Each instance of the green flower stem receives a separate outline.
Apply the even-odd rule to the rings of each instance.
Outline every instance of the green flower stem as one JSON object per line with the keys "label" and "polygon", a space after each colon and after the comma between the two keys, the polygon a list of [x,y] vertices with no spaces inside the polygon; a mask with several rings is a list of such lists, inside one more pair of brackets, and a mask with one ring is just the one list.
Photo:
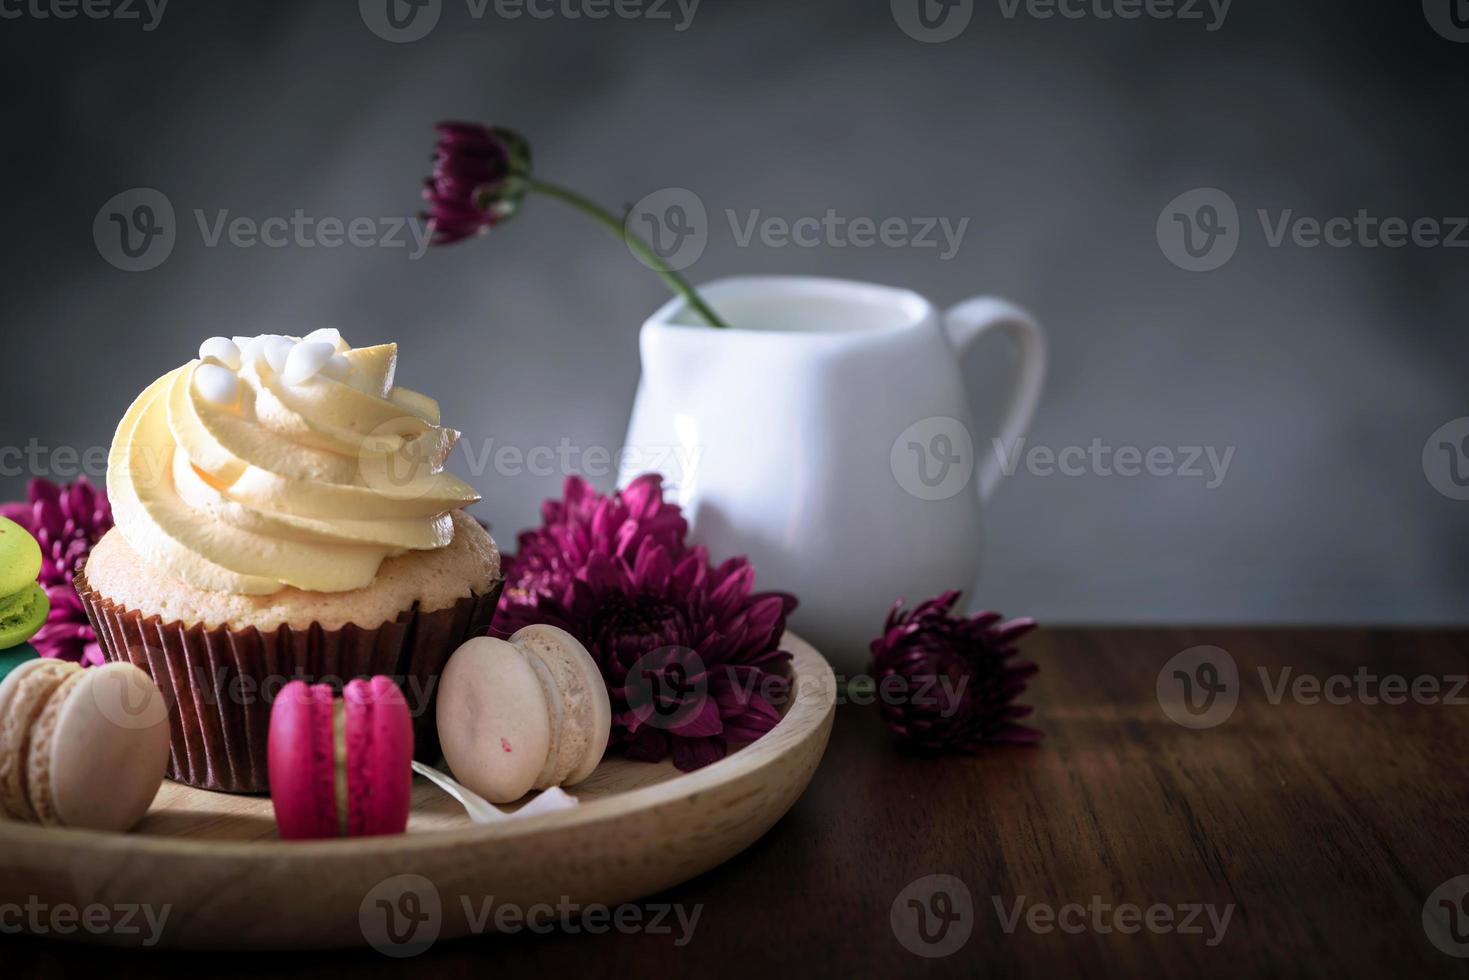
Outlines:
{"label": "green flower stem", "polygon": [[528,185],[529,189],[560,200],[595,218],[625,242],[643,262],[659,274],[676,294],[682,296],[690,307],[706,320],[711,327],[724,328],[728,326],[702,299],[687,281],[667,265],[647,243],[627,229],[622,221],[594,202],[568,189],[532,178]]}

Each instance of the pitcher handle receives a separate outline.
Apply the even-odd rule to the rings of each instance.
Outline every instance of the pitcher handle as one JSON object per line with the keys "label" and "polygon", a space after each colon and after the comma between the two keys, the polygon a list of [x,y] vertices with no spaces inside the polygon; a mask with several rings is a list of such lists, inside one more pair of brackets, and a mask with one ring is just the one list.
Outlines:
{"label": "pitcher handle", "polygon": [[[944,313],[944,323],[957,354],[962,359],[981,337],[993,331],[1007,335],[1016,346],[1018,356],[1009,401],[1003,414],[997,441],[1011,451],[1017,449],[1031,422],[1043,388],[1047,361],[1047,343],[1041,327],[1027,312],[1011,303],[995,297],[979,297],[962,302]],[[977,489],[982,502],[989,499],[999,483],[1001,472],[999,452],[991,451],[978,468]]]}

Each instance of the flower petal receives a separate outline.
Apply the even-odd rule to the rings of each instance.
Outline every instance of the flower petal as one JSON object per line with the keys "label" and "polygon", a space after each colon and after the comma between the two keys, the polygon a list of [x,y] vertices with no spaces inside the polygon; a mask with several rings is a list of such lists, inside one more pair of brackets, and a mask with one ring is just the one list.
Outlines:
{"label": "flower petal", "polygon": [[691,738],[717,735],[724,731],[724,724],[720,714],[718,703],[713,698],[705,696],[698,701],[696,710],[686,718],[681,719],[677,725],[669,728],[670,733],[677,738]]}
{"label": "flower petal", "polygon": [[673,760],[676,768],[684,772],[691,772],[723,759],[727,754],[727,744],[723,738],[716,736],[710,738],[692,739],[674,739],[672,746]]}

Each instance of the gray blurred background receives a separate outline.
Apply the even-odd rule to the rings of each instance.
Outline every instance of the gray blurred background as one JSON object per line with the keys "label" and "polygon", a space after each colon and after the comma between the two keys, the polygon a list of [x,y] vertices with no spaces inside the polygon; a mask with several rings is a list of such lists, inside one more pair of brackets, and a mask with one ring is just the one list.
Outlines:
{"label": "gray blurred background", "polygon": [[[377,218],[414,212],[437,118],[489,119],[529,135],[540,173],[619,209],[662,187],[694,189],[712,213],[708,248],[688,274],[698,281],[739,273],[827,274],[909,286],[945,305],[978,293],[1000,293],[1033,310],[1051,334],[1053,371],[1031,444],[1235,447],[1225,480],[1015,474],[990,507],[987,574],[974,602],[1052,622],[1469,622],[1469,504],[1435,491],[1420,459],[1431,432],[1469,412],[1469,248],[1271,247],[1254,212],[1445,219],[1469,213],[1465,174],[1469,46],[1436,34],[1418,3],[1237,0],[1214,31],[1205,21],[1040,18],[980,0],[965,31],[941,44],[905,35],[886,0],[703,0],[689,23],[672,3],[665,19],[476,16],[465,0],[445,0],[433,31],[408,44],[375,36],[355,2],[170,3],[155,24],[139,0],[141,20],[42,17],[17,5],[0,22],[5,216],[0,316],[9,353],[0,401],[0,445],[105,446],[126,404],[153,378],[191,357],[203,337],[338,325],[355,344],[399,340],[402,382],[439,397],[447,422],[497,445],[619,446],[638,374],[637,326],[668,294],[616,241],[555,201],[532,200],[518,219],[486,238],[413,258],[414,247],[207,247],[194,216]],[[945,262],[934,249],[739,246],[723,214],[969,218],[959,253]],[[1225,189],[1242,214],[1239,251],[1216,272],[1184,272],[1163,254],[1154,227],[1171,199],[1198,186]],[[111,196],[138,186],[159,189],[177,210],[176,247],[157,268],[129,274],[106,262],[93,242],[93,218]],[[478,509],[507,546],[563,478],[491,472],[475,479],[486,499]],[[968,365],[979,415],[992,419],[1005,359],[996,348]],[[12,457],[0,484],[5,499],[24,492]]]}

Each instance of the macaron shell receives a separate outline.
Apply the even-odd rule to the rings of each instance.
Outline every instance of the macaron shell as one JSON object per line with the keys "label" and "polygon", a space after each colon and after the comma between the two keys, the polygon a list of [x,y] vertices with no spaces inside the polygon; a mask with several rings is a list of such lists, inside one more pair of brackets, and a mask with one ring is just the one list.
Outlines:
{"label": "macaron shell", "polygon": [[36,814],[29,801],[26,777],[30,736],[34,725],[51,697],[66,679],[82,670],[79,665],[58,660],[36,659],[25,663],[14,669],[0,684],[0,811],[12,818],[35,822]]}
{"label": "macaron shell", "polygon": [[40,548],[34,537],[22,526],[7,518],[0,517],[0,597],[7,597],[34,583],[41,572],[42,557]]}
{"label": "macaron shell", "polygon": [[68,675],[46,701],[30,732],[26,768],[26,792],[37,822],[50,827],[61,822],[54,806],[52,772],[53,748],[60,744],[58,737],[63,710],[72,694],[85,678],[86,671],[78,670]]}
{"label": "macaron shell", "polygon": [[583,645],[571,634],[555,626],[534,624],[522,628],[510,637],[510,642],[542,661],[555,679],[561,698],[565,719],[558,743],[560,758],[555,770],[555,779],[546,785],[574,785],[590,776],[602,759],[610,737],[611,717],[610,699],[599,668]]}
{"label": "macaron shell", "polygon": [[531,790],[545,765],[551,742],[551,722],[540,677],[519,649],[502,640],[481,636],[467,641],[452,655],[441,676],[436,722],[445,758],[456,779],[493,803],[515,802]]}
{"label": "macaron shell", "polygon": [[0,650],[5,650],[24,643],[37,633],[46,623],[50,609],[50,600],[43,588],[33,581],[29,586],[10,596],[0,614]]}
{"label": "macaron shell", "polygon": [[380,676],[367,680],[354,680],[344,689],[347,756],[348,832],[351,837],[402,833],[406,830],[411,807],[413,728],[409,709],[400,689],[389,677]]}
{"label": "macaron shell", "polygon": [[148,811],[163,782],[169,758],[168,710],[161,691],[146,673],[132,664],[118,662],[84,670],[73,685],[71,681],[57,696],[64,696],[50,741],[46,804],[51,821],[69,827],[118,832],[130,831]]}
{"label": "macaron shell", "polygon": [[302,681],[293,681],[280,690],[273,705],[267,747],[269,779],[273,806],[281,836],[285,839],[316,839],[340,836],[336,797],[333,724],[334,692],[328,684],[308,685]]}

